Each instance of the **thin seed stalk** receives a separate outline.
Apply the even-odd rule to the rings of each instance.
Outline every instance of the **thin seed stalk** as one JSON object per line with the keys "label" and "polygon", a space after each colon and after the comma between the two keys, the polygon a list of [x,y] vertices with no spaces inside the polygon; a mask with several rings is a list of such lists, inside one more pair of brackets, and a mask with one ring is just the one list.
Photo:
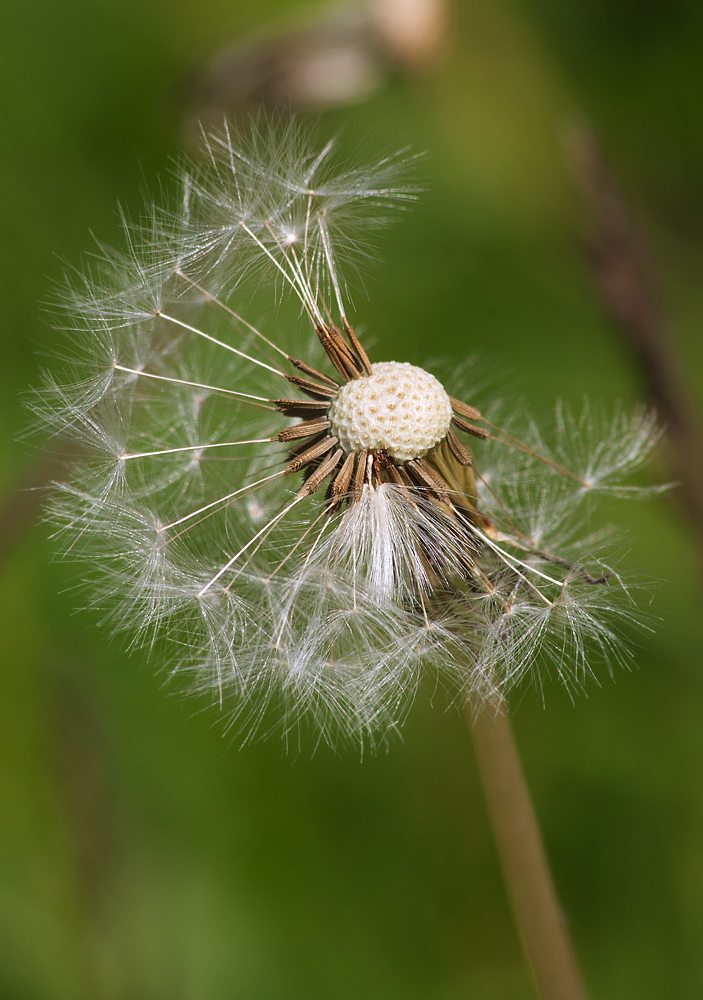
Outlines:
{"label": "thin seed stalk", "polygon": [[533,977],[537,993],[541,1000],[587,1000],[573,948],[558,900],[538,825],[508,717],[502,709],[494,713],[488,709],[470,720],[477,761],[506,882],[525,954]]}

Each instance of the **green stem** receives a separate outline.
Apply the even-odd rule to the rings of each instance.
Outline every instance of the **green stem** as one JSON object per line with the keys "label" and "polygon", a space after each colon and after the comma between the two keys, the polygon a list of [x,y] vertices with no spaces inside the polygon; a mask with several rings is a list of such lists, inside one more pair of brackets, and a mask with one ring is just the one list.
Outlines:
{"label": "green stem", "polygon": [[507,885],[525,953],[541,1000],[586,1000],[586,994],[550,872],[539,829],[508,718],[501,709],[495,714],[488,710],[470,720],[478,765]]}

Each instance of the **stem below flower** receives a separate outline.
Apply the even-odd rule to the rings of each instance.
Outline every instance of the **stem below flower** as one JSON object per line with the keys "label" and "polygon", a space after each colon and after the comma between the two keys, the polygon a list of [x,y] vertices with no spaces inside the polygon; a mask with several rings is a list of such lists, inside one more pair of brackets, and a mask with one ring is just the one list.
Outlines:
{"label": "stem below flower", "polygon": [[539,829],[508,718],[502,709],[495,713],[485,709],[474,719],[470,719],[478,766],[516,920],[539,997],[543,1000],[586,1000],[586,994],[550,872]]}

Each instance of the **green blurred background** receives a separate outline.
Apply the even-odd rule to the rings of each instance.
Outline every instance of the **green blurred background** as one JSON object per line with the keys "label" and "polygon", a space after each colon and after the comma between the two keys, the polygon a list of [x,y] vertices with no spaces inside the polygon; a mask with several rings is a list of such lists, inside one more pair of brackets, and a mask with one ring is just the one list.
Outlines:
{"label": "green blurred background", "polygon": [[[315,8],[268,0],[40,0],[35,4],[6,0],[0,11],[2,318],[0,491],[5,529],[0,570],[0,997],[5,1000],[519,1000],[533,996],[513,930],[463,717],[426,691],[391,748],[360,761],[358,751],[304,748],[288,756],[277,738],[238,749],[217,710],[166,687],[143,655],[124,656],[97,626],[97,616],[75,611],[74,570],[53,560],[45,527],[21,517],[35,495],[16,491],[41,476],[40,458],[16,438],[25,423],[20,391],[37,380],[43,349],[59,341],[41,311],[63,266],[91,248],[89,230],[108,242],[117,238],[117,200],[138,214],[142,189],[171,186],[170,159],[183,147],[192,84],[203,61],[225,44]],[[365,100],[321,114],[323,134],[342,127],[347,150],[362,140],[369,154],[408,143],[429,153],[423,201],[383,238],[383,259],[368,277],[369,299],[356,298],[358,323],[376,339],[376,357],[422,362],[429,354],[458,362],[471,353],[497,374],[495,392],[526,396],[534,413],[549,418],[555,399],[640,400],[642,378],[597,302],[579,245],[587,217],[564,160],[562,131],[582,114],[595,125],[650,245],[693,399],[703,391],[703,7],[698,0],[458,0],[446,60],[422,76],[395,72]],[[699,570],[693,532],[669,498],[606,511],[631,526],[629,561],[638,573],[655,578],[656,631],[637,641],[636,670],[594,684],[574,704],[554,682],[513,699],[514,724],[566,912],[593,999],[694,1000],[703,996],[703,683]]]}

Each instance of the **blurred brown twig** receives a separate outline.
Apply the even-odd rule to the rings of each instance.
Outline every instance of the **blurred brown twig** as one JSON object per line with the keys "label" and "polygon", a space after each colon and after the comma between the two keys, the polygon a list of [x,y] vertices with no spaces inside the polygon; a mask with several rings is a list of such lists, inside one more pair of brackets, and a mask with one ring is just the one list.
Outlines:
{"label": "blurred brown twig", "polygon": [[580,125],[571,130],[567,138],[567,150],[573,175],[589,209],[591,229],[586,242],[588,257],[596,287],[605,310],[633,352],[650,402],[656,409],[665,429],[669,461],[678,485],[675,495],[694,525],[703,557],[703,434],[677,358],[676,346],[658,294],[654,268],[644,240],[629,211],[625,197],[610,168],[596,136],[591,127]]}
{"label": "blurred brown twig", "polygon": [[19,479],[0,500],[0,562],[6,558],[15,544],[36,521],[42,505],[46,501],[47,489],[52,481],[60,475],[65,466],[58,454],[49,454],[28,465]]}

